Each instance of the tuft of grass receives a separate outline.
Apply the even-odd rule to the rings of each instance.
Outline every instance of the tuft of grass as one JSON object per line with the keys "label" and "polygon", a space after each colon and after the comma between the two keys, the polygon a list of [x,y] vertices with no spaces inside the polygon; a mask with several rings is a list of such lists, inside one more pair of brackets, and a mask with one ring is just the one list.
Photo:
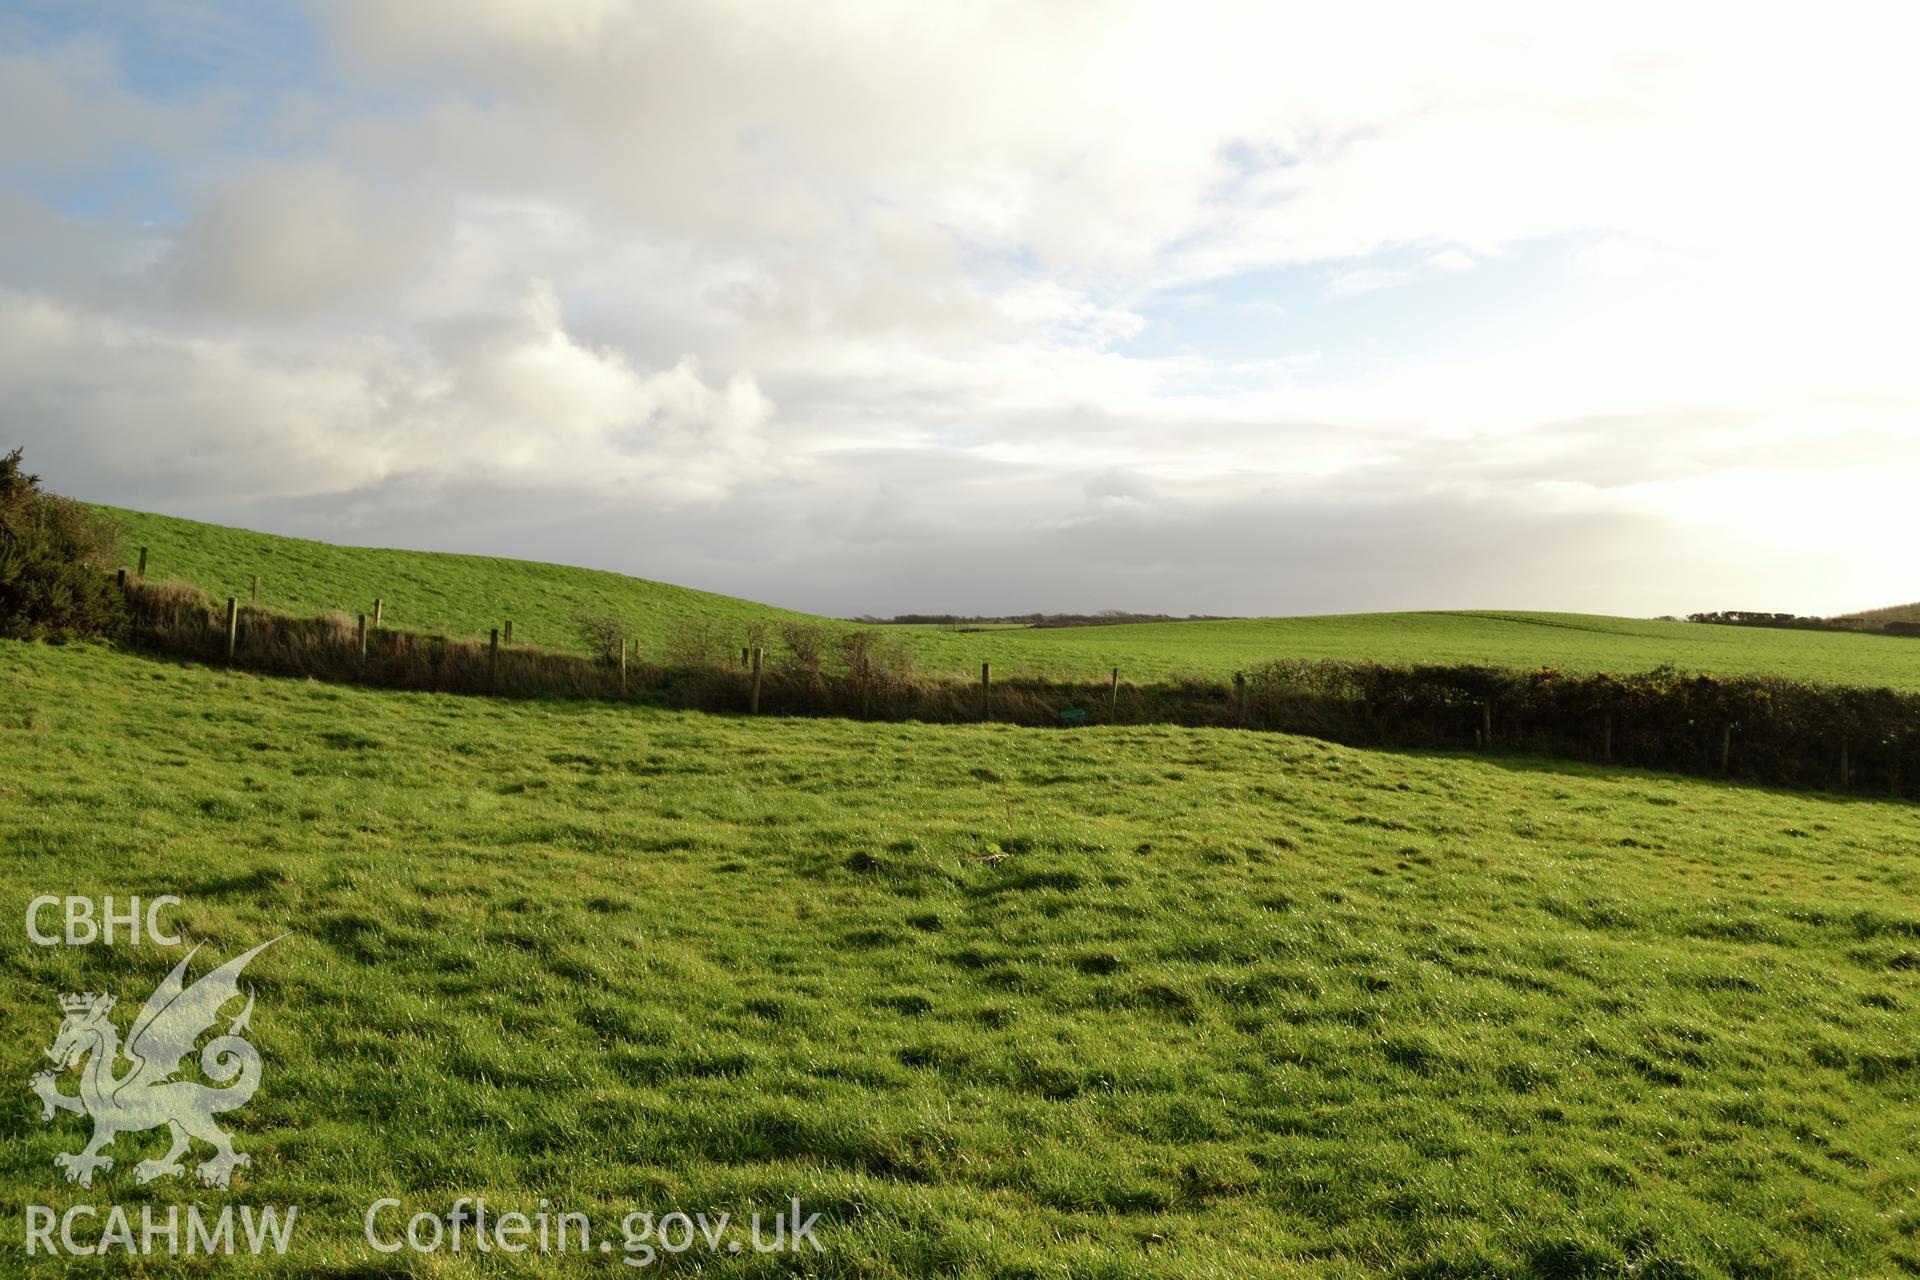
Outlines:
{"label": "tuft of grass", "polygon": [[[0,1162],[8,1203],[300,1203],[293,1268],[488,1275],[490,1258],[376,1259],[360,1240],[360,1213],[382,1195],[443,1214],[456,1196],[483,1193],[497,1212],[551,1202],[611,1223],[632,1209],[772,1210],[794,1195],[824,1214],[818,1258],[748,1260],[740,1273],[836,1276],[1891,1275],[1919,1268],[1913,1195],[1919,1180],[1920,843],[1909,806],[1758,790],[1561,763],[1357,751],[1305,739],[1157,726],[1073,731],[719,717],[595,703],[488,702],[257,677],[97,649],[0,642],[0,883],[15,921],[35,893],[181,895],[180,930],[222,958],[291,928],[252,972],[264,1085],[232,1121],[252,1158],[231,1195],[130,1182],[153,1136],[123,1137],[115,1170],[90,1192],[62,1184],[51,1159],[84,1139],[77,1118],[43,1126],[22,1091]],[[55,992],[88,988],[137,1002],[179,957],[170,948],[38,948],[0,931],[0,994],[12,1079],[25,1080],[58,1020]],[[576,1275],[581,1258],[527,1258],[517,1274]],[[142,1274],[192,1273],[161,1259]]]}

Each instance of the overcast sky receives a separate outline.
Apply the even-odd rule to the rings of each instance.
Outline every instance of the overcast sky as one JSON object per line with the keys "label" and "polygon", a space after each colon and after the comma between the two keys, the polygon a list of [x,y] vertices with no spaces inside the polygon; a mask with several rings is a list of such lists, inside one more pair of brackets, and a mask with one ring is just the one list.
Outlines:
{"label": "overcast sky", "polygon": [[57,2],[0,9],[0,448],[19,444],[54,489],[94,500],[342,542],[481,552],[599,566],[827,613],[1121,609],[1261,614],[1409,608],[1524,607],[1644,614],[1728,607],[1830,612],[1920,599],[1920,355],[1915,40],[1902,6],[1602,5],[626,3],[622,0],[337,0],[306,6]]}

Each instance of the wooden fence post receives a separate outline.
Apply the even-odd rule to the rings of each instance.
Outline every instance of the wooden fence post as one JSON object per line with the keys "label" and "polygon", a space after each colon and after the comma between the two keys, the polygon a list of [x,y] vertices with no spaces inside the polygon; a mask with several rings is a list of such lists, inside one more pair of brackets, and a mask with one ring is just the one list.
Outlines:
{"label": "wooden fence post", "polygon": [[127,579],[127,572],[126,567],[122,566],[118,568],[116,575],[116,583],[119,588],[124,591]]}
{"label": "wooden fence post", "polygon": [[620,642],[619,661],[620,693],[623,698],[628,695],[628,639],[622,638]]}
{"label": "wooden fence post", "polygon": [[488,695],[496,695],[498,688],[498,666],[500,643],[500,630],[494,627],[490,632],[488,663]]}
{"label": "wooden fence post", "polygon": [[751,658],[752,650],[750,646],[743,646],[741,649],[741,663],[743,668],[749,668],[751,665]]}
{"label": "wooden fence post", "polygon": [[1119,668],[1115,667],[1111,671],[1109,707],[1109,721],[1117,721],[1117,702],[1119,683]]}
{"label": "wooden fence post", "polygon": [[1246,679],[1244,673],[1236,673],[1234,679],[1236,713],[1238,726],[1244,728],[1248,718],[1246,688]]}
{"label": "wooden fence post", "polygon": [[1840,789],[1845,790],[1850,788],[1851,773],[1850,762],[1850,744],[1844,741],[1841,745],[1840,764]]}
{"label": "wooden fence post", "polygon": [[1613,755],[1612,749],[1613,735],[1613,716],[1609,711],[1603,718],[1603,760],[1611,763]]}
{"label": "wooden fence post", "polygon": [[377,629],[381,627],[383,614],[383,603],[382,599],[376,598],[373,605],[373,626]]}
{"label": "wooden fence post", "polygon": [[237,640],[238,603],[236,597],[229,597],[227,604],[226,633],[226,659],[230,666],[235,656]]}
{"label": "wooden fence post", "polygon": [[1483,749],[1490,750],[1493,745],[1493,732],[1491,706],[1490,701],[1482,701],[1482,726],[1481,739]]}
{"label": "wooden fence post", "polygon": [[368,619],[366,613],[362,613],[358,615],[357,638],[357,650],[360,661],[364,662],[367,656],[367,643]]}
{"label": "wooden fence post", "polygon": [[149,547],[145,546],[139,547],[138,568],[137,572],[139,577],[144,578],[146,573]]}
{"label": "wooden fence post", "polygon": [[256,574],[252,576],[251,597],[251,603],[252,607],[258,608],[260,604],[260,576]]}
{"label": "wooden fence post", "polygon": [[1723,726],[1723,731],[1720,756],[1720,771],[1724,774],[1728,772],[1730,760],[1732,725],[1729,723]]}
{"label": "wooden fence post", "polygon": [[991,669],[990,662],[983,662],[981,668],[981,717],[983,721],[989,718],[990,710]]}
{"label": "wooden fence post", "polygon": [[504,620],[503,643],[510,646],[513,642],[514,632],[514,625],[511,619]]}
{"label": "wooden fence post", "polygon": [[758,714],[760,701],[762,679],[763,651],[761,647],[753,646],[750,653],[751,673],[750,714]]}

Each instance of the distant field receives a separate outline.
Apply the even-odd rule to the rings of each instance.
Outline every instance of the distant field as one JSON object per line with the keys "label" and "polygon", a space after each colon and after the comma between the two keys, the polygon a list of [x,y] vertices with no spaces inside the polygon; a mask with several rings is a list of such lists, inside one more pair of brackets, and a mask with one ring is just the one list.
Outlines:
{"label": "distant field", "polygon": [[[1920,689],[1920,639],[1659,622],[1573,614],[1457,612],[1384,614],[964,632],[942,627],[887,628],[907,641],[922,667],[935,672],[974,671],[986,660],[1003,670],[1085,677],[1119,666],[1129,680],[1188,673],[1221,676],[1282,656],[1637,671],[1669,663],[1686,669]],[[519,640],[557,647],[579,647],[570,619],[579,612],[619,615],[646,650],[658,650],[677,618],[714,617],[732,623],[805,617],[741,600],[610,573],[505,559],[344,547],[108,508],[129,526],[130,543],[153,547],[152,575],[184,578],[221,596],[247,593],[252,573],[262,574],[264,603],[298,612],[363,611],[382,595],[389,623],[479,634],[511,617]]]}
{"label": "distant field", "polygon": [[[16,1095],[0,1154],[0,1192],[9,1204],[228,1202],[220,1193],[134,1186],[129,1170],[165,1140],[124,1135],[115,1168],[90,1192],[61,1183],[52,1158],[83,1140],[78,1117],[42,1125],[23,1085],[59,1021],[55,992],[93,989],[138,1002],[178,956],[165,948],[30,948],[16,923],[33,893],[179,893],[188,938],[222,959],[289,928],[294,934],[250,969],[265,1083],[233,1122],[252,1157],[230,1199],[302,1206],[297,1264],[319,1273],[494,1274],[483,1256],[375,1259],[359,1241],[360,1213],[381,1195],[444,1214],[456,1195],[483,1194],[496,1213],[549,1200],[610,1227],[632,1209],[769,1210],[795,1196],[824,1216],[814,1276],[1884,1276],[1920,1270],[1919,843],[1910,808],[1561,765],[1357,751],[1279,735],[1152,728],[1056,731],[733,718],[581,703],[504,703],[250,677],[92,648],[0,643],[0,881],[17,927],[0,931],[0,998]],[[516,1261],[515,1274],[580,1275],[576,1256]],[[791,1274],[775,1257],[738,1273]]]}
{"label": "distant field", "polygon": [[1920,689],[1920,641],[1890,637],[1701,625],[1573,614],[1465,612],[1391,613],[1041,629],[974,635],[925,632],[913,642],[930,664],[962,666],[982,659],[1062,673],[1085,673],[1119,665],[1129,676],[1191,672],[1221,675],[1279,657],[1361,659],[1392,662],[1475,663],[1524,668],[1552,666],[1571,671],[1643,671],[1668,663],[1686,669],[1732,674],[1773,674],[1809,680]]}

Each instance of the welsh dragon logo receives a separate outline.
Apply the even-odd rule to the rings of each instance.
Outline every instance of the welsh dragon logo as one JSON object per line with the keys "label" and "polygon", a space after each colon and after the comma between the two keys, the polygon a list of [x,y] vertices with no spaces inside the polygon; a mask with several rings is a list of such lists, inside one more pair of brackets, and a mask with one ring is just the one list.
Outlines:
{"label": "welsh dragon logo", "polygon": [[[234,1168],[249,1162],[213,1118],[243,1106],[259,1087],[262,1063],[257,1049],[241,1035],[249,1027],[254,1001],[249,988],[244,1008],[230,1017],[225,1033],[210,1039],[199,1054],[200,1071],[223,1088],[175,1078],[200,1036],[218,1023],[221,1009],[240,995],[238,981],[246,965],[279,938],[241,954],[187,986],[183,977],[198,946],[188,953],[158,986],[133,1022],[124,1049],[109,1015],[117,1002],[113,996],[93,993],[61,995],[62,1021],[54,1043],[45,1053],[57,1066],[32,1076],[31,1087],[42,1103],[42,1120],[52,1120],[57,1109],[89,1115],[95,1124],[92,1138],[82,1151],[55,1156],[68,1181],[90,1188],[95,1170],[111,1170],[113,1158],[99,1154],[121,1134],[167,1126],[173,1143],[163,1159],[140,1161],[134,1173],[140,1184],[185,1173],[181,1160],[195,1138],[214,1147],[214,1155],[196,1168],[201,1184],[227,1188]],[[82,1066],[77,1095],[58,1091],[60,1073]],[[123,1056],[132,1065],[116,1074]]]}

